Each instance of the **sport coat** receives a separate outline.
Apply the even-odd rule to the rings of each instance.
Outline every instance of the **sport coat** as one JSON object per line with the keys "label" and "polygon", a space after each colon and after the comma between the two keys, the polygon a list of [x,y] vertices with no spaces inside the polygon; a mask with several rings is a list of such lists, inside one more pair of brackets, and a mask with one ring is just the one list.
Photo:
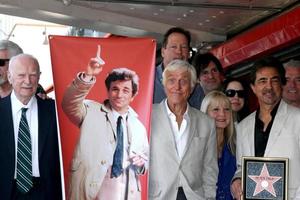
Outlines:
{"label": "sport coat", "polygon": [[[62,108],[71,121],[80,128],[80,137],[76,146],[73,156],[70,173],[70,182],[68,199],[77,200],[94,200],[99,192],[105,177],[112,165],[114,152],[116,147],[116,125],[111,108],[108,102],[103,104],[90,100],[84,100],[94,82],[88,84],[82,81],[77,77],[68,88],[65,93],[62,104]],[[130,107],[127,120],[127,131],[129,146],[128,153],[132,152],[148,154],[149,147],[146,130],[144,126],[139,120],[136,113]],[[139,176],[143,171],[130,168],[129,173],[128,200],[136,200],[141,198],[141,190]]]}
{"label": "sport coat", "polygon": [[[264,157],[284,157],[289,159],[289,172],[288,195],[289,199],[300,198],[300,177],[299,179],[300,158],[300,109],[289,105],[282,100],[281,101],[274,119],[265,151]],[[255,121],[256,111],[255,111],[242,121],[238,124],[237,129],[237,170],[234,178],[241,177],[241,156],[255,156],[254,131],[255,133]]]}
{"label": "sport coat", "polygon": [[182,186],[187,198],[192,200],[207,199],[215,199],[216,191],[216,185],[218,173],[216,137],[216,130],[214,120],[198,110],[189,106],[188,109],[188,113],[190,120],[190,129],[187,144],[181,161],[177,153],[175,140],[165,105],[165,100],[159,104],[153,104],[151,131],[150,146],[149,189],[149,200],[175,200],[176,198],[178,186]]}
{"label": "sport coat", "polygon": [[[62,199],[59,154],[58,140],[56,118],[55,104],[53,100],[49,99],[44,100],[36,96],[38,109],[38,146],[39,166],[41,185],[40,198],[45,200]],[[1,200],[11,200],[13,187],[15,182],[14,177],[16,163],[15,154],[15,141],[12,112],[11,101],[10,95],[0,100],[0,158],[1,162],[0,169],[0,196]]]}

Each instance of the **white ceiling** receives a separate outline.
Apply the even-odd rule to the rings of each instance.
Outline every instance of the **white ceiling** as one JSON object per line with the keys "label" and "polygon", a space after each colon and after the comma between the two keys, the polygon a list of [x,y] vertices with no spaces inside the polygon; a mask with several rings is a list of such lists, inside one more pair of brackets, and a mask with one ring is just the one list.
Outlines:
{"label": "white ceiling", "polygon": [[131,1],[121,0],[113,0],[111,1],[103,0],[6,0],[0,0],[0,13],[17,16],[47,21],[55,23],[91,29],[118,35],[138,37],[151,36],[161,41],[163,35],[169,27],[180,26],[191,31],[193,40],[192,39],[193,46],[200,47],[209,44],[215,44],[224,41],[228,38],[271,17],[279,14],[292,7],[298,6],[299,1],[295,0],[184,0],[163,0],[159,1],[151,0],[135,0]]}

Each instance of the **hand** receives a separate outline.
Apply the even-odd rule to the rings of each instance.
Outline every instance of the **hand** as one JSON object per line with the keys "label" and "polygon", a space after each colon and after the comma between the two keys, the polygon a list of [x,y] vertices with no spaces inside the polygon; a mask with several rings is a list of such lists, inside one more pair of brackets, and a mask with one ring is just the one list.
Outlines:
{"label": "hand", "polygon": [[98,58],[91,58],[88,64],[87,69],[85,73],[88,76],[95,76],[99,74],[102,70],[103,65],[100,65],[100,64],[97,59]]}
{"label": "hand", "polygon": [[133,155],[129,157],[129,159],[133,166],[134,165],[138,167],[141,167],[145,165],[145,164],[148,160],[148,158],[144,153],[138,154],[135,152],[133,152]]}
{"label": "hand", "polygon": [[241,199],[242,191],[241,184],[241,180],[242,179],[238,178],[234,180],[231,185],[231,191],[234,198],[235,199],[239,200]]}

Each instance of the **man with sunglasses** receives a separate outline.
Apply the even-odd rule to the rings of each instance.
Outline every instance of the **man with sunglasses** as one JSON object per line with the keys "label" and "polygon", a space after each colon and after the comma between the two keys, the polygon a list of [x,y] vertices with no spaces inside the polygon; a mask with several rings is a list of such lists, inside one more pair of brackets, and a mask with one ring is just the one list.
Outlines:
{"label": "man with sunglasses", "polygon": [[9,95],[12,90],[12,86],[11,85],[8,81],[7,77],[8,65],[10,58],[19,54],[23,53],[23,50],[15,43],[11,41],[7,40],[0,40],[0,98],[3,98]]}
{"label": "man with sunglasses", "polygon": [[[250,85],[252,90],[257,97],[259,105],[259,108],[238,124],[237,129],[237,146],[236,150],[237,166],[237,170],[232,182],[231,188],[233,195],[236,199],[240,199],[243,192],[241,188],[242,162],[242,156],[269,157],[280,157],[289,159],[288,174],[289,172],[288,192],[288,199],[300,199],[300,181],[299,177],[300,159],[300,111],[298,108],[288,105],[282,98],[283,87],[286,83],[285,74],[285,70],[282,65],[277,59],[271,57],[255,62],[250,79]],[[265,184],[274,184],[270,182],[256,182],[255,190],[262,187],[264,192],[268,192],[269,188]],[[259,191],[255,199],[262,199]],[[268,178],[269,174],[263,177]]]}

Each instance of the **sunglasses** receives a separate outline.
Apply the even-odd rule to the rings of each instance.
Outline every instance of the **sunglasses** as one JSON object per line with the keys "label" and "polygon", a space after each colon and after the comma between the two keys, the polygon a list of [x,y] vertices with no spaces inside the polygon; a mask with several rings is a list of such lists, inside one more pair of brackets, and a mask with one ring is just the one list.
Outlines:
{"label": "sunglasses", "polygon": [[229,89],[225,91],[225,95],[228,97],[233,97],[237,94],[239,98],[244,98],[245,97],[245,93],[244,90],[237,90]]}
{"label": "sunglasses", "polygon": [[11,59],[0,59],[0,67],[1,67],[5,66],[6,62],[10,60]]}

